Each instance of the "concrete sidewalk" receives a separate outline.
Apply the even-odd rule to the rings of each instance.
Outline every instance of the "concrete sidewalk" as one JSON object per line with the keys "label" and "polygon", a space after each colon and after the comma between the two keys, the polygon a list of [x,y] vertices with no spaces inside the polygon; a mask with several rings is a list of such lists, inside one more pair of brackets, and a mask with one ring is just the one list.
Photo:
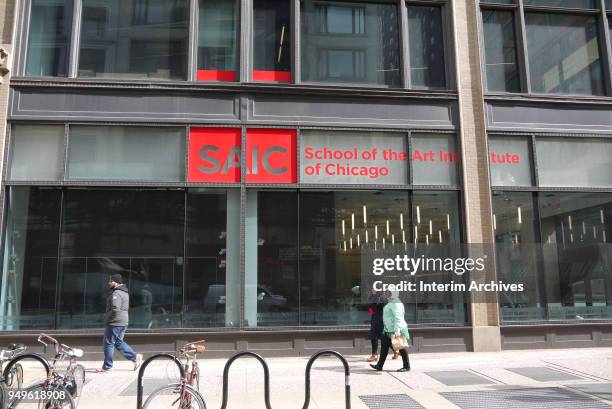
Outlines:
{"label": "concrete sidewalk", "polygon": [[[411,356],[412,371],[405,373],[394,372],[401,366],[401,360],[388,360],[384,372],[373,371],[363,356],[347,356],[350,365],[351,408],[411,409],[415,408],[458,409],[496,408],[545,409],[579,408],[583,409],[612,408],[612,348],[591,349],[508,351],[493,353],[454,353],[420,354]],[[112,372],[101,374],[93,373],[101,362],[83,362],[90,371],[78,407],[86,409],[136,409],[136,372],[131,370],[131,363],[118,360]],[[271,404],[274,409],[302,409],[304,398],[304,375],[307,358],[269,358],[271,394]],[[257,360],[246,358],[235,361],[230,372],[229,409],[251,409],[264,408],[263,370]],[[338,359],[325,357],[318,360],[312,371],[311,408],[331,409],[344,408],[344,372]],[[205,398],[208,409],[220,408],[222,398],[222,372],[227,359],[204,359],[199,360],[201,371],[200,390]],[[176,369],[165,362],[151,365],[145,377],[145,394],[177,377]]]}

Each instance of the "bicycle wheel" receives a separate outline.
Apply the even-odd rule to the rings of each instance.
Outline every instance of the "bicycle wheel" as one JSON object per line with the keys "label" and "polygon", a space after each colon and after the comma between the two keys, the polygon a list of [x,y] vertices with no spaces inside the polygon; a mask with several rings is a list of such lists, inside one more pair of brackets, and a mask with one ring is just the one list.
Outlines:
{"label": "bicycle wheel", "polygon": [[9,402],[8,407],[10,409],[18,408],[19,409],[76,409],[76,405],[67,389],[61,385],[50,385],[46,386],[43,382],[29,387],[19,392],[16,398]]}
{"label": "bicycle wheel", "polygon": [[0,409],[6,409],[8,404],[8,389],[1,381],[0,383]]}
{"label": "bicycle wheel", "polygon": [[155,390],[146,400],[142,409],[207,409],[204,401],[200,394],[191,387],[187,385],[177,384],[170,384]]}
{"label": "bicycle wheel", "polygon": [[78,406],[78,404],[82,395],[83,387],[85,383],[85,369],[83,365],[77,364],[74,368],[73,372],[74,382],[75,380],[76,389],[73,395],[73,400],[75,401],[75,405]]}
{"label": "bicycle wheel", "polygon": [[9,390],[17,390],[21,389],[23,382],[23,368],[20,364],[16,364],[11,367],[7,374],[5,378],[5,383]]}
{"label": "bicycle wheel", "polygon": [[11,360],[4,369],[4,376],[6,380],[11,373],[15,373],[14,367],[21,367],[16,372],[20,381],[20,389],[23,388],[40,383],[46,379],[50,372],[50,367],[48,361],[41,355],[33,353],[28,353],[26,354],[21,354]]}

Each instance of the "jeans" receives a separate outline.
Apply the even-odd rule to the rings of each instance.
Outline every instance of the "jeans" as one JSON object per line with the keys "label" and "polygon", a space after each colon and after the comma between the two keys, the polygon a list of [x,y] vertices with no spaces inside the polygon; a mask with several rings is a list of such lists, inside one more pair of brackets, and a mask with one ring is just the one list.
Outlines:
{"label": "jeans", "polygon": [[104,357],[103,369],[111,369],[113,366],[113,359],[114,347],[128,360],[135,362],[137,358],[136,352],[123,340],[127,327],[123,326],[106,326],[103,339]]}

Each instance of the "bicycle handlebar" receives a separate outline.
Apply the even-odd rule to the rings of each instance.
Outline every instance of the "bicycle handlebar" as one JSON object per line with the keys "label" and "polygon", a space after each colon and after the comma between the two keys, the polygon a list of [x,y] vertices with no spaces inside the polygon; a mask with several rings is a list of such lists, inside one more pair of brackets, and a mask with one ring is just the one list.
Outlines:
{"label": "bicycle handlebar", "polygon": [[191,354],[196,354],[205,352],[206,349],[204,344],[207,341],[203,340],[198,340],[200,341],[196,341],[185,344],[180,350],[179,352],[182,354],[186,355]]}
{"label": "bicycle handlebar", "polygon": [[49,344],[53,344],[55,349],[56,354],[59,353],[59,341],[58,341],[54,338],[46,334],[42,333],[38,336],[37,341],[43,345],[46,352],[46,349]]}

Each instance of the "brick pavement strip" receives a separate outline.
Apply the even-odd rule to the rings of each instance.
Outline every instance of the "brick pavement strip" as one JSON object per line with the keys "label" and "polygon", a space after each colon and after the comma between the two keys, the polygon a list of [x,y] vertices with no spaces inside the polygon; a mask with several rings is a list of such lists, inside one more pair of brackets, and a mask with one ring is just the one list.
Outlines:
{"label": "brick pavement strip", "polygon": [[[416,354],[411,357],[412,371],[407,373],[394,372],[401,366],[400,362],[389,360],[383,372],[376,372],[370,369],[363,356],[349,356],[351,375],[352,408],[364,409],[368,408],[360,397],[382,395],[405,394],[425,408],[444,409],[459,408],[443,397],[445,393],[465,394],[478,391],[491,392],[521,389],[530,390],[537,388],[560,388],[578,393],[595,407],[612,407],[611,394],[600,392],[612,390],[612,371],[609,364],[612,357],[612,348],[593,349],[542,350],[538,351],[505,351],[494,353],[454,353]],[[131,363],[119,360],[111,373],[99,374],[93,372],[100,362],[81,362],[92,371],[87,373],[87,382],[78,408],[89,409],[134,409],[136,405],[135,389],[137,373],[130,370]],[[271,380],[271,402],[274,409],[288,409],[301,408],[304,400],[304,374],[307,358],[267,358]],[[252,358],[235,362],[230,372],[229,409],[251,409],[264,408],[262,368]],[[338,361],[332,358],[322,358],[314,365],[312,373],[311,408],[332,409],[344,409],[344,373]],[[222,397],[222,374],[226,359],[202,359],[200,363],[201,373],[200,388],[209,409],[220,408]],[[426,374],[438,371],[469,371],[493,380],[492,384],[447,386]],[[571,375],[578,380],[559,380],[548,382],[539,382],[508,370],[508,368],[548,367]],[[167,368],[156,368],[145,376],[145,389],[150,390],[177,376]],[[479,394],[486,408],[486,400],[495,398],[493,394]],[[580,389],[577,385],[591,385]],[[504,409],[512,409],[507,403]],[[601,391],[596,394],[589,391]]]}

